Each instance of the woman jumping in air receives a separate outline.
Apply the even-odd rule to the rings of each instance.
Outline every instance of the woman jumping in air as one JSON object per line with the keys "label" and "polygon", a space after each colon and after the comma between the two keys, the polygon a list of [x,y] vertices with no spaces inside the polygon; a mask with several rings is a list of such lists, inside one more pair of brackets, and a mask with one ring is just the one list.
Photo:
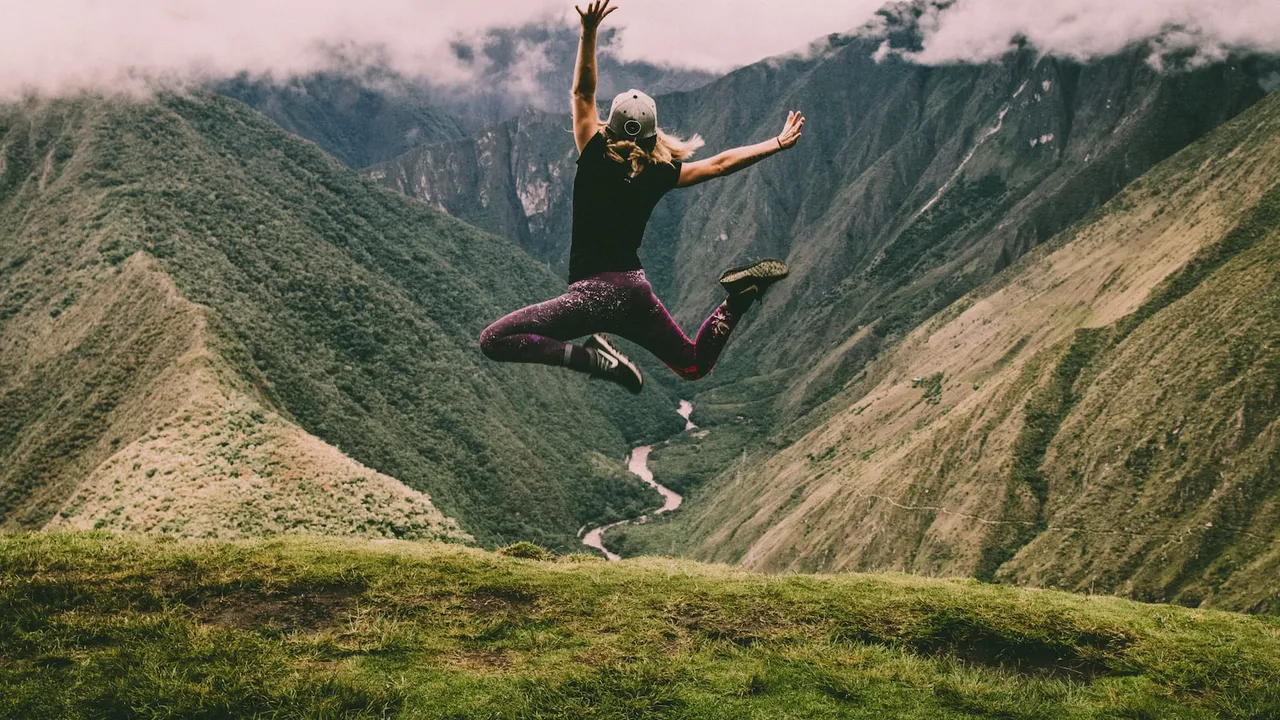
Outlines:
{"label": "woman jumping in air", "polygon": [[[805,120],[799,112],[790,112],[781,135],[759,144],[732,149],[705,160],[684,163],[704,142],[696,135],[688,141],[668,135],[657,127],[657,107],[650,97],[635,89],[616,96],[606,123],[598,119],[596,101],[596,32],[602,20],[617,9],[607,0],[595,0],[579,11],[582,27],[573,94],[574,134],[580,155],[574,184],[570,284],[565,295],[513,312],[488,327],[479,338],[482,351],[493,360],[563,366],[614,382],[638,394],[644,382],[636,366],[608,342],[602,333],[613,333],[643,346],[685,380],[698,380],[711,370],[739,319],[769,286],[787,276],[787,264],[772,259],[725,271],[719,280],[729,296],[703,323],[694,341],[688,339],[653,292],[636,254],[652,210],[667,190],[692,186],[742,169],[797,144]],[[581,346],[567,342],[590,335]]]}

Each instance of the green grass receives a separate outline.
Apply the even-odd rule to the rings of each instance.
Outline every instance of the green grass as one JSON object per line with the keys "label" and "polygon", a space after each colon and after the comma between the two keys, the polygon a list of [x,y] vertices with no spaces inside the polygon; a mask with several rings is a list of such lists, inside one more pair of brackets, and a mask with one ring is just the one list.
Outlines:
{"label": "green grass", "polygon": [[143,540],[101,535],[38,534],[0,538],[0,716],[53,718],[386,717],[408,718],[735,717],[1268,717],[1280,712],[1280,623],[1270,619],[954,581],[871,575],[770,577],[687,562],[653,559],[612,564],[583,556],[538,562],[443,545],[302,539],[226,543]]}

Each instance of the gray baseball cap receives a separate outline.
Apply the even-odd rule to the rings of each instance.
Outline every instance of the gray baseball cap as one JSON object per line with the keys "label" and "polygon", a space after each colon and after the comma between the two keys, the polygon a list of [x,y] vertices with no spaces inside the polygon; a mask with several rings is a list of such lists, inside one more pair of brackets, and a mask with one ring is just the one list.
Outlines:
{"label": "gray baseball cap", "polygon": [[657,133],[657,111],[656,104],[650,96],[636,89],[631,89],[616,96],[612,102],[608,124],[610,131],[615,138],[634,141],[654,137]]}

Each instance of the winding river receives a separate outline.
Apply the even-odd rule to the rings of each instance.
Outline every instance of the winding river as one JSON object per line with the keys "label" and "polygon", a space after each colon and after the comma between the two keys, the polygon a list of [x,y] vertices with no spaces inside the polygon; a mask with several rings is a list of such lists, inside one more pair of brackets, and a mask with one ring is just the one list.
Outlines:
{"label": "winding river", "polygon": [[[641,524],[648,521],[650,517],[670,512],[680,507],[682,500],[682,496],[656,482],[648,466],[648,459],[653,446],[641,446],[633,449],[628,459],[628,470],[660,493],[664,500],[663,505],[650,513],[634,518],[616,522],[596,528],[587,533],[582,540],[584,545],[599,550],[612,562],[622,559],[618,555],[609,551],[603,543],[603,534],[610,529],[627,524]],[[692,404],[681,399],[677,413],[687,421],[685,431],[698,429],[689,419],[693,410]]]}

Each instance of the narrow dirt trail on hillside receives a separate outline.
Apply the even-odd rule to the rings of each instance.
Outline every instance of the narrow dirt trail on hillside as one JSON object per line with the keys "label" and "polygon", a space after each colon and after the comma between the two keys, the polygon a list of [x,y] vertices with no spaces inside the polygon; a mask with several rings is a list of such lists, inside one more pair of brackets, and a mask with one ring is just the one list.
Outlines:
{"label": "narrow dirt trail on hillside", "polygon": [[[657,490],[664,500],[663,505],[650,513],[634,518],[619,521],[593,529],[583,537],[582,543],[601,552],[611,561],[621,560],[620,556],[608,550],[603,543],[603,534],[610,529],[629,524],[641,524],[658,515],[673,511],[679,508],[683,500],[682,496],[655,481],[652,473],[648,466],[648,459],[652,449],[650,445],[635,447],[628,459],[628,470],[647,484]],[[693,409],[692,403],[681,399],[677,413],[687,421],[685,431],[697,429],[690,419]]]}

